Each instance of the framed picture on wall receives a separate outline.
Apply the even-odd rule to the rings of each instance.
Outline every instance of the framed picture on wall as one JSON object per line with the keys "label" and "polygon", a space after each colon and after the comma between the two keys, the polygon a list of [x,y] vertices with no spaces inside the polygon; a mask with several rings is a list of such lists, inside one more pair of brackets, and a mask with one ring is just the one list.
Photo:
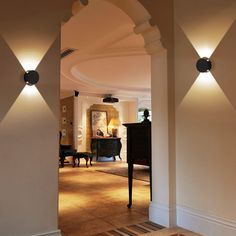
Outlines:
{"label": "framed picture on wall", "polygon": [[105,111],[100,111],[92,110],[91,113],[91,121],[92,135],[95,136],[106,136],[107,134],[107,112]]}
{"label": "framed picture on wall", "polygon": [[62,107],[62,111],[63,113],[67,111],[67,109],[66,105],[63,105]]}
{"label": "framed picture on wall", "polygon": [[62,117],[62,124],[66,124],[67,122],[66,117]]}

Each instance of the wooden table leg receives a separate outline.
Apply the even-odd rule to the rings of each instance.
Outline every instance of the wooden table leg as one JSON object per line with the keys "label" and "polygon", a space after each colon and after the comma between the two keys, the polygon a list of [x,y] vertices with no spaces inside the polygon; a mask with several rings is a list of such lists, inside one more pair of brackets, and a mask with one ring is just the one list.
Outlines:
{"label": "wooden table leg", "polygon": [[76,165],[76,161],[75,160],[76,158],[73,154],[73,167],[77,166]]}
{"label": "wooden table leg", "polygon": [[89,157],[90,161],[90,166],[92,166],[92,162],[93,156],[91,156]]}
{"label": "wooden table leg", "polygon": [[86,161],[86,166],[88,169],[88,157],[84,157]]}
{"label": "wooden table leg", "polygon": [[131,208],[132,204],[132,188],[133,172],[133,163],[128,163],[128,180],[129,196],[129,202],[127,206],[129,208]]}
{"label": "wooden table leg", "polygon": [[61,167],[63,168],[64,166],[64,162],[65,158],[66,157],[62,156],[60,158]]}

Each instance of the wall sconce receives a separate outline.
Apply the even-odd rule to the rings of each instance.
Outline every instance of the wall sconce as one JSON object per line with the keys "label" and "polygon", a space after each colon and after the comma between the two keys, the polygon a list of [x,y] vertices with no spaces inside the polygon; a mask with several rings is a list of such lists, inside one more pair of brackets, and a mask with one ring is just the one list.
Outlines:
{"label": "wall sconce", "polygon": [[79,93],[79,91],[75,90],[74,91],[74,96],[77,97],[78,97]]}
{"label": "wall sconce", "polygon": [[205,57],[204,57],[202,58],[201,58],[197,61],[196,66],[197,70],[202,73],[207,72],[209,72],[211,70],[212,66],[212,64],[209,58]]}
{"label": "wall sconce", "polygon": [[24,80],[26,83],[26,84],[31,86],[36,84],[39,80],[39,75],[37,71],[33,70],[29,70],[25,72],[24,76]]}

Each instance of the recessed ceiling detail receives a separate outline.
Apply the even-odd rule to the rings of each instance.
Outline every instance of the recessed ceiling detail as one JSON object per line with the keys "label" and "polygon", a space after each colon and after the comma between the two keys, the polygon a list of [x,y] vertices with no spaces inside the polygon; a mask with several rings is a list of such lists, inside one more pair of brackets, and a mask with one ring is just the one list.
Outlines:
{"label": "recessed ceiling detail", "polygon": [[79,49],[61,61],[61,89],[70,90],[78,89],[83,94],[115,94],[117,96],[126,94],[137,97],[140,95],[150,96],[151,79],[150,68],[150,57],[146,52],[144,39],[141,35],[134,32],[135,23],[121,9],[106,1],[96,1],[92,1],[75,15],[62,27],[62,39],[61,48]]}
{"label": "recessed ceiling detail", "polygon": [[150,55],[142,55],[140,56],[128,56],[112,57],[108,57],[93,59],[82,62],[74,67],[71,72],[76,79],[84,81],[90,83],[94,83],[101,86],[108,87],[127,88],[136,90],[143,89],[150,89],[151,80],[149,68],[150,68]]}

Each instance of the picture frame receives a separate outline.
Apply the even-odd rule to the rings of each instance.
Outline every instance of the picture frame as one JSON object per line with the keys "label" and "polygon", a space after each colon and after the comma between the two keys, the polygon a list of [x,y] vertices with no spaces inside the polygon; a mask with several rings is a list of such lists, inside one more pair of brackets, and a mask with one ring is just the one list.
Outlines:
{"label": "picture frame", "polygon": [[67,108],[66,105],[63,105],[62,108],[62,112],[64,112],[62,113],[67,112]]}
{"label": "picture frame", "polygon": [[91,113],[91,123],[92,135],[93,137],[98,136],[106,136],[108,131],[107,129],[108,123],[107,116],[107,112],[105,111],[92,110]]}
{"label": "picture frame", "polygon": [[62,124],[67,124],[67,120],[66,117],[62,117]]}

